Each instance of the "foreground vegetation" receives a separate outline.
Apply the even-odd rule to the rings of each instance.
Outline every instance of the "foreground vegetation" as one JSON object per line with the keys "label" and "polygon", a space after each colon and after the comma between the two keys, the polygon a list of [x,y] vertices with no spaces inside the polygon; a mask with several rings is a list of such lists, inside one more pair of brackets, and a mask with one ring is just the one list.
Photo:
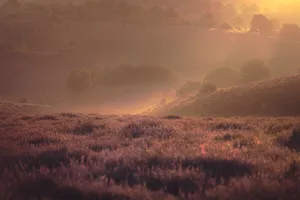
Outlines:
{"label": "foreground vegetation", "polygon": [[232,200],[239,199],[281,199],[296,200],[299,194],[299,180],[300,165],[299,156],[297,152],[299,144],[299,118],[295,117],[273,118],[255,118],[251,117],[239,118],[184,118],[177,116],[170,116],[159,118],[155,118],[143,116],[104,116],[93,114],[88,115],[69,113],[64,113],[52,115],[33,115],[2,112],[0,116],[0,176],[0,198],[4,200],[13,199],[74,199],[78,200],[93,199],[224,199]]}

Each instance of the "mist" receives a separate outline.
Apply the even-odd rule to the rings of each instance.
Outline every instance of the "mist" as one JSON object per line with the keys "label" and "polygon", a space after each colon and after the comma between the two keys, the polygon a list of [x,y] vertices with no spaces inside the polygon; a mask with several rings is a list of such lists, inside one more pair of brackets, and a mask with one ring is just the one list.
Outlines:
{"label": "mist", "polygon": [[[192,1],[136,1],[132,0],[124,1],[25,1],[10,0],[2,2],[0,18],[1,55],[0,82],[0,98],[4,100],[54,106],[53,110],[77,110],[81,112],[133,113],[151,106],[176,99],[176,91],[188,81],[203,81],[211,70],[222,67],[228,67],[237,71],[246,63],[254,59],[260,59],[271,71],[271,77],[277,77],[297,74],[300,61],[297,53],[300,47],[296,24],[294,29],[283,25],[299,22],[300,14],[296,14],[300,4],[296,2],[252,1]],[[262,15],[266,17],[265,22],[259,21],[255,24],[254,15]],[[260,30],[264,22],[272,24],[271,30]],[[77,78],[82,75],[89,78]]]}
{"label": "mist", "polygon": [[0,200],[27,200],[31,199],[58,200],[122,200],[201,200],[298,200],[300,195],[299,185],[300,181],[300,91],[300,1],[286,0],[0,0]]}

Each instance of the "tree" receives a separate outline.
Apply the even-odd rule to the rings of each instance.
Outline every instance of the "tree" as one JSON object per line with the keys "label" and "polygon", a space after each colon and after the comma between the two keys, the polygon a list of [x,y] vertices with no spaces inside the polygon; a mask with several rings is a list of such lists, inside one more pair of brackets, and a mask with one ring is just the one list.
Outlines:
{"label": "tree", "polygon": [[256,32],[260,34],[269,35],[273,30],[273,22],[270,20],[265,16],[261,14],[255,14],[252,19],[251,23],[251,27],[250,32]]}
{"label": "tree", "polygon": [[67,81],[67,87],[74,96],[79,96],[83,94],[86,91],[93,86],[93,83],[91,73],[87,71],[76,69],[77,70],[72,70],[69,75]]}
{"label": "tree", "polygon": [[264,80],[270,77],[271,73],[270,71],[265,65],[264,61],[263,61],[259,59],[253,59],[248,62],[242,67],[240,71],[241,81],[243,83],[250,83],[254,81],[257,81]]}
{"label": "tree", "polygon": [[200,21],[200,26],[207,28],[213,28],[217,25],[217,21],[213,15],[214,14],[208,13],[206,13],[202,15]]}
{"label": "tree", "polygon": [[219,68],[215,68],[208,72],[204,79],[204,82],[216,85],[218,88],[223,87],[230,87],[235,85],[238,84],[239,76],[237,72],[232,69],[228,67],[221,67]]}
{"label": "tree", "polygon": [[280,37],[285,39],[298,40],[300,39],[300,29],[298,25],[296,24],[284,24],[281,29],[280,32]]}

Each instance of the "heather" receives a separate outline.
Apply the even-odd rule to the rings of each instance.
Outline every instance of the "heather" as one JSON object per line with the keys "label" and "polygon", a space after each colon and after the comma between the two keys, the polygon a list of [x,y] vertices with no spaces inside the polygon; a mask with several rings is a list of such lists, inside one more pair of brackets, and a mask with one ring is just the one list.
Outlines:
{"label": "heather", "polygon": [[273,199],[296,199],[299,194],[299,179],[298,175],[300,168],[298,152],[300,138],[299,117],[235,117],[231,118],[189,117],[170,116],[158,117],[123,115],[125,116],[71,113],[44,114],[25,114],[13,112],[2,112],[0,118],[0,162],[1,185],[0,195],[2,200],[29,199],[74,199],[78,200],[103,199],[214,199],[254,199],[258,200]]}

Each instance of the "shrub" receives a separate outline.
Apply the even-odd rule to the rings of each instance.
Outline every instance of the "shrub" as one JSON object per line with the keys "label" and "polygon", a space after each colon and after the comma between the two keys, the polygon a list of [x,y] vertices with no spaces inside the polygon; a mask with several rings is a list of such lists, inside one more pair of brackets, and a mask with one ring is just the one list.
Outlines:
{"label": "shrub", "polygon": [[292,133],[288,140],[286,144],[287,147],[291,149],[294,149],[299,152],[300,150],[300,127],[294,127],[292,131]]}
{"label": "shrub", "polygon": [[203,83],[199,91],[200,94],[209,94],[215,92],[217,90],[217,86],[213,84],[209,83]]}
{"label": "shrub", "polygon": [[176,96],[179,97],[184,97],[192,93],[197,91],[201,88],[202,84],[201,82],[197,81],[186,81],[183,86],[179,88],[176,92]]}
{"label": "shrub", "polygon": [[94,130],[97,129],[97,125],[96,125],[93,123],[89,121],[81,123],[80,122],[76,124],[76,125],[73,130],[74,133],[80,135],[87,135],[93,133]]}
{"label": "shrub", "polygon": [[265,66],[264,61],[263,61],[259,59],[253,59],[245,64],[241,69],[240,71],[241,81],[243,83],[250,83],[254,81],[260,81],[269,78],[271,74],[270,70],[266,67]]}
{"label": "shrub", "polygon": [[171,127],[166,126],[162,123],[158,121],[152,120],[141,120],[138,122],[133,122],[129,123],[121,130],[121,134],[127,138],[136,139],[134,138],[149,137],[156,137],[161,139],[165,139],[176,133],[175,129]]}
{"label": "shrub", "polygon": [[38,120],[58,120],[57,116],[51,115],[44,115],[40,117],[39,116]]}
{"label": "shrub", "polygon": [[21,103],[28,103],[28,100],[24,97],[23,97],[18,101]]}
{"label": "shrub", "polygon": [[181,116],[173,115],[168,115],[161,118],[163,119],[167,119],[171,120],[182,119],[182,117]]}
{"label": "shrub", "polygon": [[71,91],[72,95],[78,96],[79,95],[80,95],[90,88],[91,88],[93,84],[92,79],[91,73],[83,70],[78,70],[78,69],[70,72],[70,73],[67,80],[67,88]]}
{"label": "shrub", "polygon": [[219,88],[220,87],[230,87],[238,84],[239,76],[237,72],[232,69],[228,67],[219,67],[221,68],[216,68],[208,72],[204,79],[205,84],[206,83],[210,83],[214,85]]}

